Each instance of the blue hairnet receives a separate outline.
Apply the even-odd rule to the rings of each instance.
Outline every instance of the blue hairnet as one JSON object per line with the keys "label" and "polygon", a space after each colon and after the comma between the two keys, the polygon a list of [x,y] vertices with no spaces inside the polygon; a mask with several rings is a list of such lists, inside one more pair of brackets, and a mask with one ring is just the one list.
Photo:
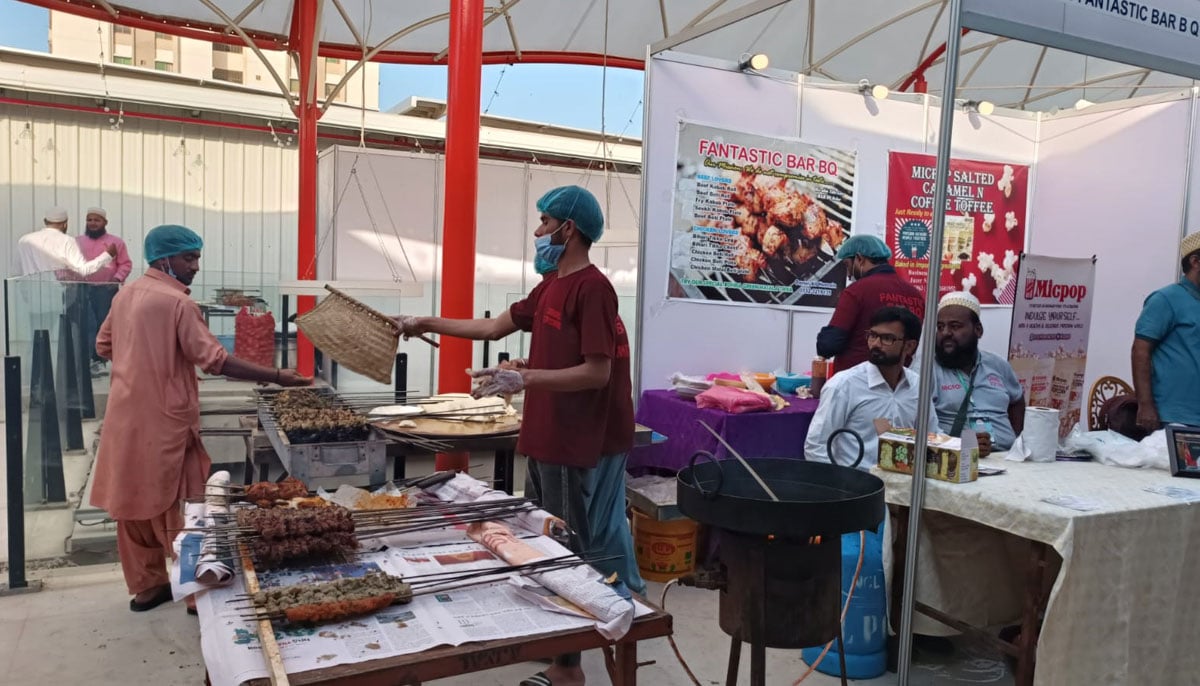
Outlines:
{"label": "blue hairnet", "polygon": [[604,220],[600,205],[592,193],[579,186],[572,185],[555,188],[544,194],[536,203],[536,208],[541,212],[561,221],[572,220],[578,229],[593,242],[599,241],[604,231]]}
{"label": "blue hairnet", "polygon": [[891,258],[892,254],[886,243],[874,235],[852,235],[841,245],[836,254],[836,259],[850,259],[857,255],[874,260]]}
{"label": "blue hairnet", "polygon": [[146,234],[144,241],[144,255],[147,262],[152,263],[163,258],[180,254],[184,252],[203,250],[203,239],[192,230],[180,225],[163,225],[154,228]]}

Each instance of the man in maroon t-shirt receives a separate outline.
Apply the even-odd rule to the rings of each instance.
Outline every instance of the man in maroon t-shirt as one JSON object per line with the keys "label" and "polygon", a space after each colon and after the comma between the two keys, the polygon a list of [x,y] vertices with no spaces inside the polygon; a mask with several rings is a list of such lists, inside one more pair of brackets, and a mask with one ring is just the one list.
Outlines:
{"label": "man in maroon t-shirt", "polygon": [[[495,341],[519,329],[531,332],[529,359],[507,368],[497,367],[474,373],[485,382],[476,392],[482,395],[525,393],[523,419],[517,450],[529,458],[525,492],[549,512],[564,519],[573,531],[573,546],[578,552],[618,558],[595,565],[605,573],[616,573],[631,591],[643,593],[646,587],[638,572],[625,508],[624,479],[626,457],[633,444],[633,415],[629,341],[618,310],[618,299],[610,282],[589,260],[590,246],[603,234],[603,215],[594,195],[576,185],[549,190],[536,204],[542,216],[534,235],[540,273],[546,271],[543,281],[523,300],[495,319],[473,320],[403,317],[396,319],[405,337],[429,333]],[[530,683],[581,684],[585,681],[578,654],[560,656],[542,675],[525,680]]]}
{"label": "man in maroon t-shirt", "polygon": [[923,319],[924,299],[921,293],[905,279],[899,275],[889,263],[891,253],[884,241],[874,236],[856,234],[843,243],[835,256],[847,262],[849,275],[856,280],[841,293],[829,324],[818,333],[816,347],[818,356],[835,359],[835,369],[840,370],[848,369],[868,360],[869,356],[866,333],[874,313],[885,307],[901,305]]}

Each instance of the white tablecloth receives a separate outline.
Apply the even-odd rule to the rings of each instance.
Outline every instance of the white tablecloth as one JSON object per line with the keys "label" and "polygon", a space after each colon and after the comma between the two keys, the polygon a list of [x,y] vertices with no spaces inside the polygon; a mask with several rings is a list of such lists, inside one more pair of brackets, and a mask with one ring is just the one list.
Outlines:
{"label": "white tablecloth", "polygon": [[[934,480],[926,481],[925,509],[960,517],[1019,537],[1051,545],[1062,557],[1062,568],[1052,589],[1037,652],[1036,681],[1037,685],[1167,685],[1200,683],[1200,646],[1196,646],[1200,614],[1200,597],[1189,588],[1200,570],[1200,502],[1183,498],[1200,498],[1200,480],[1175,478],[1160,470],[1126,469],[1090,463],[1014,463],[991,458],[986,462],[1007,468],[1007,474],[984,477],[970,484],[951,484]],[[910,476],[875,470],[887,485],[887,502],[907,507],[910,497]],[[1068,495],[1089,501],[1097,508],[1086,512],[1044,502],[1043,498]],[[972,578],[964,563],[957,576],[980,598],[993,592],[987,581]],[[949,548],[936,530],[929,533],[946,577],[944,548]],[[1156,487],[1173,487],[1193,492],[1172,497],[1145,490]],[[1023,565],[1005,570],[1019,586]]]}

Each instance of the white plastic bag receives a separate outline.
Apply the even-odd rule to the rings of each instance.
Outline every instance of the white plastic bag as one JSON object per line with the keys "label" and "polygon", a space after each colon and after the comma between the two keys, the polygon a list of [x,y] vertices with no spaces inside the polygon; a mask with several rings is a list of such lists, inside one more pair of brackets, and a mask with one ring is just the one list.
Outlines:
{"label": "white plastic bag", "polygon": [[1139,442],[1110,430],[1083,432],[1076,428],[1065,439],[1064,446],[1070,451],[1079,450],[1092,455],[1102,464],[1131,468],[1144,468],[1169,469],[1165,431],[1159,430]]}

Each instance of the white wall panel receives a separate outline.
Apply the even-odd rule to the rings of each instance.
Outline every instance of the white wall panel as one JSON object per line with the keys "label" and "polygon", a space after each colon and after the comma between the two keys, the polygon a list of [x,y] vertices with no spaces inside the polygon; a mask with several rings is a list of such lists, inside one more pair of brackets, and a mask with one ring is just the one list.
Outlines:
{"label": "white wall panel", "polygon": [[1154,290],[1179,279],[1178,250],[1185,198],[1184,175],[1186,166],[1188,122],[1192,114],[1189,100],[1049,119],[1042,122],[1037,183],[1030,220],[1033,229],[1030,252],[1053,256],[1097,256],[1094,303],[1085,389],[1101,375],[1115,375],[1131,382],[1130,351],[1135,323],[1145,297]]}
{"label": "white wall panel", "polygon": [[[110,230],[127,241],[135,275],[144,269],[142,245],[146,230],[167,222],[189,225],[206,239],[206,250],[197,286],[210,288],[222,286],[258,288],[295,275],[296,147],[280,148],[268,134],[126,118],[116,127],[107,116],[0,105],[0,243],[0,258],[11,276],[16,242],[21,235],[41,227],[44,211],[58,204],[68,209],[71,234],[83,232],[86,208],[95,204],[107,208]],[[118,119],[116,106],[110,117]]]}
{"label": "white wall panel", "polygon": [[[816,332],[829,321],[830,311],[782,311],[765,308],[665,300],[678,122],[681,118],[761,135],[798,138],[806,142],[856,151],[858,155],[855,203],[854,232],[883,236],[886,213],[888,154],[891,150],[932,153],[936,144],[936,107],[927,108],[923,100],[894,98],[880,102],[841,87],[796,84],[709,66],[675,62],[668,59],[653,59],[648,68],[650,95],[644,172],[646,192],[644,289],[641,387],[662,388],[671,372],[699,373],[720,370],[772,370],[787,365],[787,334],[790,321],[792,340],[791,368],[806,372],[815,353]],[[953,156],[1033,163],[1037,122],[1021,117],[958,117],[954,134]],[[985,349],[1005,351],[1011,311],[1007,308],[985,313]],[[708,96],[714,91],[724,94],[720,99]],[[704,345],[684,345],[693,341],[704,341]]]}

